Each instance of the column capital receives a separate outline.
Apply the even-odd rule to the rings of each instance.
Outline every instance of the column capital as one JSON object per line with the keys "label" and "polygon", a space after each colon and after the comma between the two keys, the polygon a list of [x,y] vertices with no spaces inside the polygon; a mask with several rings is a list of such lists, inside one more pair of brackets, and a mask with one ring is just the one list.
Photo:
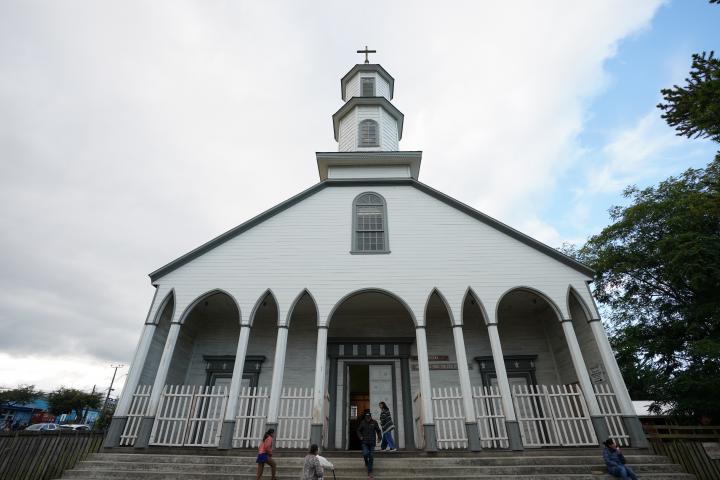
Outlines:
{"label": "column capital", "polygon": [[183,324],[179,321],[173,321],[169,324],[172,326],[173,325],[181,325]]}
{"label": "column capital", "polygon": [[252,328],[251,324],[249,323],[242,323],[239,325],[243,328]]}
{"label": "column capital", "polygon": [[324,329],[328,330],[329,328],[329,326],[325,325],[319,325],[317,328],[319,329],[317,330]]}
{"label": "column capital", "polygon": [[495,322],[491,322],[487,323],[487,327],[496,327],[498,326],[498,322],[496,320]]}
{"label": "column capital", "polygon": [[563,319],[562,318],[561,323],[565,323],[567,322],[572,323],[572,319],[570,318],[565,318],[567,319]]}
{"label": "column capital", "polygon": [[592,318],[586,321],[589,323],[597,322],[601,322],[601,319],[599,318]]}
{"label": "column capital", "polygon": [[459,328],[457,327],[462,328],[463,326],[463,324],[461,323],[459,324],[454,324],[453,323],[452,328]]}
{"label": "column capital", "polygon": [[285,329],[289,329],[289,326],[284,324],[280,325],[278,325],[278,329],[284,328]]}
{"label": "column capital", "polygon": [[424,325],[417,325],[415,326],[416,330],[420,329],[424,329],[427,327]]}

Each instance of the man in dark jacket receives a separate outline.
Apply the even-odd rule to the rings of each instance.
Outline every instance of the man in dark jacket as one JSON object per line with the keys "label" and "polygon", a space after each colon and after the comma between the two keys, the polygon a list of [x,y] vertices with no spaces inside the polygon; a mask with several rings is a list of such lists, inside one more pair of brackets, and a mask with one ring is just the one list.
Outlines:
{"label": "man in dark jacket", "polygon": [[364,461],[367,468],[368,475],[368,479],[373,479],[373,453],[376,443],[376,438],[378,442],[381,437],[381,431],[377,422],[372,418],[369,408],[364,413],[364,417],[359,424],[356,431],[358,437],[361,443]]}
{"label": "man in dark jacket", "polygon": [[603,453],[603,459],[606,464],[609,473],[613,476],[618,477],[623,479],[638,480],[638,478],[635,474],[629,467],[625,465],[626,461],[624,455],[620,452],[620,448],[615,443],[613,439],[607,439],[604,443],[605,447]]}

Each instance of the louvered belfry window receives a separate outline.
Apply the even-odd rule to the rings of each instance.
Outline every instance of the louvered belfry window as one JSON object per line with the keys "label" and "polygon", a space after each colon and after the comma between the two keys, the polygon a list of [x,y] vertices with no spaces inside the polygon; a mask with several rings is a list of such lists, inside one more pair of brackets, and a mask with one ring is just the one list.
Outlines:
{"label": "louvered belfry window", "polygon": [[361,90],[362,88],[361,95],[364,97],[371,97],[375,96],[375,78],[369,77],[361,78]]}
{"label": "louvered belfry window", "polygon": [[378,131],[378,123],[373,120],[362,120],[359,125],[359,130],[358,147],[375,147],[379,146]]}
{"label": "louvered belfry window", "polygon": [[383,199],[380,195],[372,193],[363,193],[355,200],[354,242],[354,246],[353,250],[357,252],[379,253],[388,251],[386,232],[386,214],[385,203]]}

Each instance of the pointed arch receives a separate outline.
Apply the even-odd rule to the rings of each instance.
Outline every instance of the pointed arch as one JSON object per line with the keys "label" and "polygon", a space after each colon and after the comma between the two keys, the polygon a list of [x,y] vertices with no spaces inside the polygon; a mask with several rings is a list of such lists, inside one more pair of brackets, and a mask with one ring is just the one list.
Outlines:
{"label": "pointed arch", "polygon": [[149,318],[152,313],[153,304],[151,306],[146,323],[155,325],[159,325],[160,319],[164,311],[167,307],[169,302],[172,301],[172,309],[170,318],[172,319],[175,313],[175,309],[177,304],[175,300],[175,289],[171,288],[169,292],[165,296],[154,313],[152,320]]}
{"label": "pointed arch", "polygon": [[365,293],[377,293],[389,296],[391,298],[399,302],[405,309],[413,322],[414,326],[418,326],[418,321],[413,311],[405,300],[399,296],[385,289],[370,287],[372,288],[367,288],[359,289],[347,294],[334,304],[327,318],[327,326],[329,327],[333,317],[337,310],[344,302],[353,297]]}
{"label": "pointed arch", "polygon": [[317,302],[314,297],[309,290],[305,288],[298,294],[291,304],[287,314],[286,321],[286,326],[290,327],[291,318],[296,306],[302,300],[303,296],[307,294],[314,307],[317,321],[319,327],[320,320],[319,311],[318,307]]}
{"label": "pointed arch", "polygon": [[461,309],[461,321],[464,326],[465,310],[465,304],[469,297],[474,300],[480,311],[482,316],[482,319],[486,327],[489,323],[489,319],[486,308],[482,302],[477,294],[471,286],[468,286],[462,300]]}
{"label": "pointed arch", "polygon": [[507,290],[499,297],[495,307],[495,311],[496,319],[499,319],[499,308],[504,298],[509,294],[516,291],[523,291],[534,294],[546,301],[551,308],[555,313],[559,322],[563,321],[564,317],[563,313],[551,298],[541,291],[535,288],[526,286],[516,286]]}
{"label": "pointed arch", "polygon": [[568,287],[566,299],[567,305],[567,311],[572,312],[570,305],[570,301],[571,295],[573,296],[580,306],[588,322],[594,318],[588,306],[579,294],[579,293],[571,284]]}
{"label": "pointed arch", "polygon": [[[454,317],[453,312],[446,298],[440,291],[437,287],[433,287],[430,292],[426,300],[423,312],[424,317],[426,317],[430,301],[434,294],[436,294],[443,304],[448,314],[448,317],[452,326],[456,325]],[[459,325],[462,325],[462,319],[460,319]]]}
{"label": "pointed arch", "polygon": [[223,294],[230,298],[235,306],[237,310],[238,314],[238,325],[240,325],[242,317],[240,306],[236,298],[231,294],[225,290],[219,288],[215,288],[204,293],[199,296],[188,305],[183,312],[180,318],[179,323],[184,324],[187,318],[195,307],[201,302],[213,295],[218,294]]}
{"label": "pointed arch", "polygon": [[266,298],[270,297],[275,304],[278,311],[278,313],[275,324],[280,325],[279,310],[279,306],[277,300],[277,298],[273,292],[272,289],[268,288],[264,292],[258,299],[252,309],[249,319],[249,324],[251,327],[254,323],[256,314],[258,310],[265,300]]}

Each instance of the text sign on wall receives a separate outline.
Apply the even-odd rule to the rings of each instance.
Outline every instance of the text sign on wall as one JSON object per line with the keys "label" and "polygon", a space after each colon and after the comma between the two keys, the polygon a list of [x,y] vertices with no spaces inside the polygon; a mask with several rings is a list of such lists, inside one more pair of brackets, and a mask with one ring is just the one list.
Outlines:
{"label": "text sign on wall", "polygon": [[[447,355],[428,355],[428,361],[440,361],[445,362],[449,361],[449,356]],[[419,361],[417,356],[412,356],[411,359],[415,361]]]}

